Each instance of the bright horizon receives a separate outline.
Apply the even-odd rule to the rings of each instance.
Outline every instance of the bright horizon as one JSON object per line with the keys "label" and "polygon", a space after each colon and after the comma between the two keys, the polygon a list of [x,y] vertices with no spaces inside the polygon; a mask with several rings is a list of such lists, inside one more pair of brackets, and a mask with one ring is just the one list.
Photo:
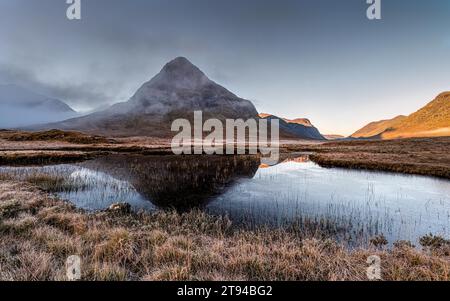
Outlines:
{"label": "bright horizon", "polygon": [[65,15],[66,2],[58,0],[5,0],[0,3],[0,84],[15,84],[39,93],[63,100],[76,110],[85,111],[128,100],[138,87],[158,73],[165,63],[178,56],[186,57],[209,77],[239,96],[251,100],[260,113],[267,113],[291,119],[308,118],[324,134],[349,135],[370,122],[413,113],[435,98],[439,93],[450,90],[450,3],[444,0],[419,1],[415,0],[382,1],[382,20],[372,22],[366,18],[366,0],[337,1],[333,0],[238,1],[232,0],[226,2],[201,0],[185,1],[176,0],[154,1],[135,0],[126,2],[115,0],[82,1],[82,21],[68,21]]}

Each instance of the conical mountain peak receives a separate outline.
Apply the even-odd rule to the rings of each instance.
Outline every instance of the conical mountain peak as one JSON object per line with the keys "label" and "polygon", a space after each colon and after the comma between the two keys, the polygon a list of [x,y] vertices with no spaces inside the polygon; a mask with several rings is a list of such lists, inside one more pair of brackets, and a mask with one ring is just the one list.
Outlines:
{"label": "conical mountain peak", "polygon": [[49,125],[58,128],[86,131],[109,135],[134,135],[168,137],[172,136],[171,124],[176,118],[192,119],[194,111],[202,111],[204,118],[215,118],[220,120],[233,119],[249,119],[257,116],[256,108],[250,101],[240,98],[225,88],[211,80],[197,67],[184,57],[178,57],[164,65],[158,74],[139,88],[129,101],[116,104],[105,110],[79,118],[73,119],[57,125]]}
{"label": "conical mountain peak", "polygon": [[159,74],[152,79],[149,83],[152,86],[162,87],[166,88],[168,87],[182,89],[197,89],[202,86],[211,82],[203,72],[197,67],[184,57],[178,57],[173,60],[167,63],[162,69]]}
{"label": "conical mountain peak", "polygon": [[196,71],[202,73],[199,69],[186,58],[184,57],[177,57],[171,61],[166,64],[163,68],[164,71],[171,72],[192,71]]}

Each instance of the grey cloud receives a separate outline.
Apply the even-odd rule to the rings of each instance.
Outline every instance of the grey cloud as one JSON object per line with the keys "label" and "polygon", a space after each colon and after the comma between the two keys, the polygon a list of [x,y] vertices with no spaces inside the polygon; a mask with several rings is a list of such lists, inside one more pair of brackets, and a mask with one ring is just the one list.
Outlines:
{"label": "grey cloud", "polygon": [[411,102],[417,92],[403,88],[413,86],[423,94],[432,95],[448,89],[449,75],[448,42],[450,24],[448,0],[397,0],[384,3],[385,20],[379,23],[368,22],[365,13],[366,3],[360,0],[244,0],[82,0],[82,21],[69,22],[65,17],[66,2],[62,0],[0,0],[0,82],[21,84],[38,92],[63,100],[75,108],[89,109],[128,99],[140,85],[156,74],[165,63],[177,56],[186,56],[210,77],[241,97],[260,100],[261,107],[275,114],[292,118],[315,114],[315,123],[331,129],[335,128],[343,107],[351,107],[354,111],[354,127],[368,118],[366,102],[372,101],[365,88],[376,82],[383,91],[374,101],[382,102],[394,95],[403,101],[392,110],[391,114],[403,114],[424,104],[418,100]]}
{"label": "grey cloud", "polygon": [[72,106],[88,109],[119,101],[117,98],[121,89],[115,82],[91,83],[87,82],[75,83],[57,84],[50,81],[46,82],[40,80],[38,75],[28,69],[24,69],[20,67],[2,65],[0,68],[0,83],[7,84],[15,84],[44,95],[62,100]]}

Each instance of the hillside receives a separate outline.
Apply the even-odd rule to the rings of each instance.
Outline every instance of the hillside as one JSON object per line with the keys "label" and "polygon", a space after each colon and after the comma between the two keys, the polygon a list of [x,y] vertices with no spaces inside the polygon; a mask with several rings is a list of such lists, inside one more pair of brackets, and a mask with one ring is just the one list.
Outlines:
{"label": "hillside", "polygon": [[450,92],[444,92],[439,95],[432,101],[416,112],[406,117],[404,116],[399,116],[394,119],[371,123],[353,134],[351,137],[356,138],[370,138],[391,139],[417,137],[427,137],[450,136]]}
{"label": "hillside", "polygon": [[374,137],[384,132],[390,128],[394,127],[402,121],[408,117],[401,115],[391,119],[372,122],[362,128],[353,134],[352,133],[351,137],[356,138],[365,138]]}

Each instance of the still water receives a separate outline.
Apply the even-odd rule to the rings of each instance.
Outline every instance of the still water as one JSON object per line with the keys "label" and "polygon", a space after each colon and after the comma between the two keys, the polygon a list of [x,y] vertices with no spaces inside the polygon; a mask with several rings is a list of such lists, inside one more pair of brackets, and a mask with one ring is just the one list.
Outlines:
{"label": "still water", "polygon": [[343,241],[354,243],[364,243],[373,236],[382,234],[391,242],[398,240],[409,240],[416,243],[420,237],[429,233],[449,237],[450,233],[450,181],[436,178],[389,173],[323,168],[308,160],[306,154],[271,167],[261,165],[258,158],[249,156],[185,156],[165,156],[113,155],[77,164],[36,167],[1,167],[0,172],[13,174],[20,178],[36,174],[47,174],[63,178],[65,183],[57,194],[81,208],[89,210],[102,210],[117,202],[129,202],[135,209],[152,210],[173,208],[182,211],[195,207],[217,215],[227,215],[237,226],[246,227],[262,226],[281,227],[297,226],[309,231],[324,231]]}

